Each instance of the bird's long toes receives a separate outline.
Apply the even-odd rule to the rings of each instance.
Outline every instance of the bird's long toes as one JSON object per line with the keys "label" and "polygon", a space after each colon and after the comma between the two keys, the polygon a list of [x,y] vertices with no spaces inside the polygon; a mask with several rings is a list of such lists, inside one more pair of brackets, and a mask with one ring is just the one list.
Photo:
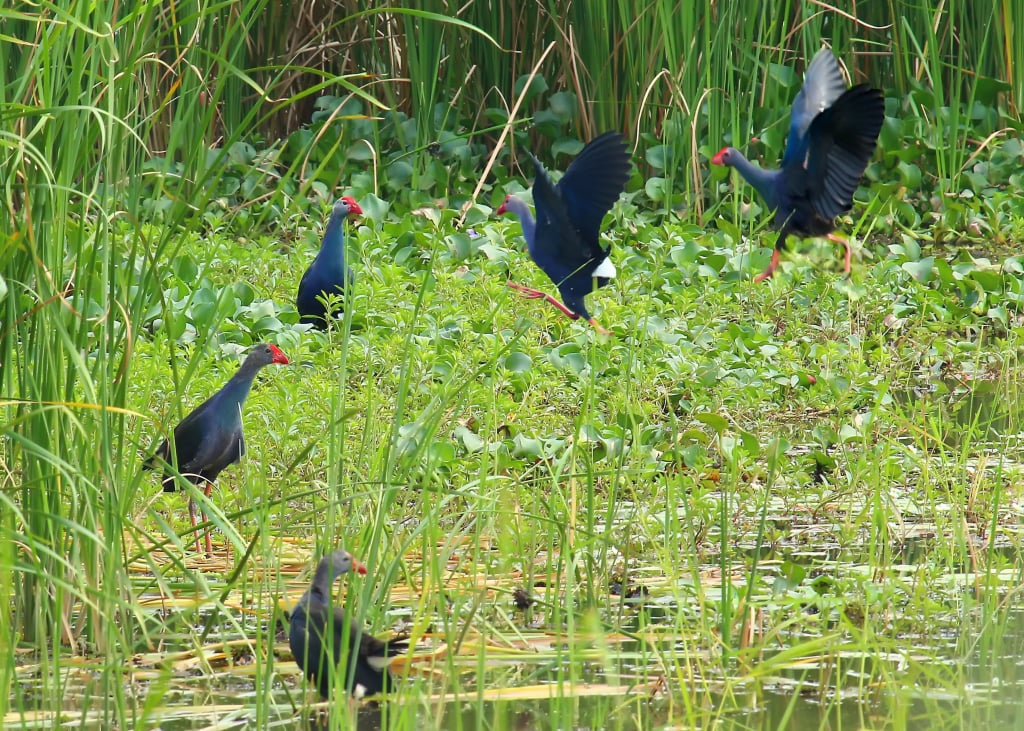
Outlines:
{"label": "bird's long toes", "polygon": [[607,336],[611,336],[613,333],[609,330],[603,327],[597,322],[595,318],[590,318],[589,322],[592,326],[596,332],[597,332],[601,335]]}

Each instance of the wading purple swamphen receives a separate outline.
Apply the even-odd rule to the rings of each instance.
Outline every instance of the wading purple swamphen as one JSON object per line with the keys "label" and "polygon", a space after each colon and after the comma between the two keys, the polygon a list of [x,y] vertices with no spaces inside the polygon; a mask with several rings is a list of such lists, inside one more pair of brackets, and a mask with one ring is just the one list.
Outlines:
{"label": "wading purple swamphen", "polygon": [[388,666],[393,658],[408,650],[405,641],[383,641],[363,631],[357,624],[349,622],[342,608],[332,606],[330,598],[332,584],[340,575],[353,570],[360,574],[366,574],[367,568],[343,549],[337,549],[318,563],[309,589],[290,612],[289,645],[298,666],[317,687],[321,697],[326,700],[330,698],[335,672],[343,673],[341,684],[356,698],[375,695],[387,689],[390,679]]}
{"label": "wading purple swamphen", "polygon": [[831,50],[822,48],[807,67],[804,83],[794,102],[786,147],[780,169],[763,169],[751,163],[734,147],[723,147],[712,159],[713,164],[734,167],[775,212],[774,227],[779,231],[769,267],[754,279],[759,282],[772,276],[779,262],[779,256],[790,233],[799,237],[825,237],[844,246],[844,272],[849,273],[851,266],[850,242],[833,234],[836,216],[850,210],[857,185],[873,153],[884,119],[884,102],[882,92],[863,83],[847,89],[837,61]]}
{"label": "wading purple swamphen", "polygon": [[533,192],[536,220],[525,201],[510,195],[497,210],[497,214],[512,213],[519,218],[530,257],[558,288],[564,304],[549,294],[508,281],[507,285],[519,291],[525,298],[545,298],[573,320],[583,316],[601,334],[609,334],[587,311],[584,300],[594,289],[606,285],[617,273],[609,258],[609,249],[602,248],[599,238],[602,219],[624,190],[630,174],[630,157],[623,136],[616,132],[607,132],[590,141],[573,161],[556,186],[536,157],[530,155],[535,171]]}
{"label": "wading purple swamphen", "polygon": [[344,246],[343,221],[350,214],[363,214],[362,209],[352,197],[344,196],[335,203],[325,229],[320,251],[300,280],[296,303],[301,323],[311,324],[320,329],[326,329],[328,318],[334,318],[342,309],[336,306],[329,314],[323,300],[328,296],[343,297],[345,288],[355,280],[352,271],[346,266]]}
{"label": "wading purple swamphen", "polygon": [[[162,442],[153,456],[144,463],[144,468],[151,469],[164,465],[164,492],[175,492],[175,471],[196,485],[205,485],[204,492],[207,497],[211,496],[212,485],[221,471],[239,460],[245,452],[241,412],[256,375],[263,367],[272,364],[288,365],[290,361],[279,348],[272,344],[260,344],[253,348],[232,378],[216,393],[191,412],[174,428],[172,437]],[[190,519],[194,529],[197,524],[195,501],[190,498],[189,505]],[[208,555],[213,550],[208,526],[205,532],[205,547]],[[172,458],[171,451],[172,442],[175,450]],[[197,536],[196,551],[200,550]],[[204,511],[203,520],[207,519]]]}

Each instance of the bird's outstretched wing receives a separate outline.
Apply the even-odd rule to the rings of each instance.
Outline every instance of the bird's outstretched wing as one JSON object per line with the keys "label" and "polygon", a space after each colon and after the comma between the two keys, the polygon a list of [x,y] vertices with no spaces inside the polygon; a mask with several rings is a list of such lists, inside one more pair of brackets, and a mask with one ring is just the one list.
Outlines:
{"label": "bird's outstretched wing", "polygon": [[809,199],[817,215],[828,221],[849,208],[861,177],[874,151],[884,119],[884,99],[881,91],[862,84],[849,89],[831,106],[814,119],[807,133],[808,144],[806,170],[806,187]]}
{"label": "bird's outstretched wing", "polygon": [[600,226],[604,217],[624,190],[630,171],[630,158],[623,136],[616,132],[608,132],[592,140],[573,161],[557,185],[553,184],[547,172],[537,159],[533,158],[536,173],[533,191],[534,202],[537,214],[536,247],[540,252],[550,252],[570,271],[592,260],[602,260],[608,253],[599,243]]}
{"label": "bird's outstretched wing", "polygon": [[793,103],[790,128],[782,163],[782,167],[805,164],[809,144],[808,132],[813,120],[835,102],[847,89],[838,62],[830,49],[822,48],[814,57],[806,69],[804,83]]}

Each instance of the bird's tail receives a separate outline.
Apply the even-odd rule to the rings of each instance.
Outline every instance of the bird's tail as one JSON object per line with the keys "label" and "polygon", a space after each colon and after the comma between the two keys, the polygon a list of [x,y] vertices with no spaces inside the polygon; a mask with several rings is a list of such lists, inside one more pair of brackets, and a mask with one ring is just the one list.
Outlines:
{"label": "bird's tail", "polygon": [[[164,456],[158,452],[150,456],[144,461],[142,466],[145,471],[152,471],[166,467],[166,460]],[[166,470],[164,468],[165,476],[162,481],[163,491],[171,493],[176,492],[176,487],[174,477],[166,475]]]}

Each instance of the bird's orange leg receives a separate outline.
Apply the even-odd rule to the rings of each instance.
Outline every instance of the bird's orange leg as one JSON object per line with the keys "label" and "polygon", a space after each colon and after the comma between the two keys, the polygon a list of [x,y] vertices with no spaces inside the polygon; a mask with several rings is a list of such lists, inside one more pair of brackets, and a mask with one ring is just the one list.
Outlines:
{"label": "bird's orange leg", "polygon": [[188,505],[191,525],[195,533],[195,549],[197,553],[201,552],[201,546],[198,534],[196,530],[198,524],[197,511],[195,500],[190,497]]}
{"label": "bird's orange leg", "polygon": [[536,299],[545,297],[545,293],[541,291],[527,287],[511,281],[507,281],[505,285],[520,292],[523,297],[530,299]]}
{"label": "bird's orange leg", "polygon": [[541,298],[545,299],[573,320],[579,319],[579,315],[568,308],[550,294],[515,283],[507,280],[506,285],[520,292],[525,298],[532,299],[537,299]]}
{"label": "bird's orange leg", "polygon": [[[197,511],[195,500],[191,498],[189,500],[189,511],[192,528],[196,529],[198,524]],[[208,524],[204,529],[206,556],[212,555],[212,542]],[[204,494],[208,498],[212,495],[212,483],[205,482]],[[202,552],[202,547],[198,535],[196,535],[195,542],[196,553]],[[207,524],[208,518],[205,509],[202,513],[203,522]]]}
{"label": "bird's orange leg", "polygon": [[844,258],[844,274],[849,274],[851,270],[851,248],[848,240],[830,233],[825,237],[829,240],[842,245],[845,251]]}
{"label": "bird's orange leg", "polygon": [[779,263],[780,253],[779,249],[775,248],[773,251],[772,257],[768,267],[761,273],[754,278],[753,282],[758,283],[772,277]]}
{"label": "bird's orange leg", "polygon": [[590,318],[589,322],[593,327],[599,334],[608,336],[612,335],[611,331],[604,328],[597,322],[595,318]]}
{"label": "bird's orange leg", "polygon": [[[204,529],[205,544],[207,556],[212,556],[213,550],[209,525],[206,525]],[[213,484],[210,482],[206,482],[204,493],[207,499],[211,498]],[[208,517],[204,510],[202,513],[204,523],[208,523]]]}

